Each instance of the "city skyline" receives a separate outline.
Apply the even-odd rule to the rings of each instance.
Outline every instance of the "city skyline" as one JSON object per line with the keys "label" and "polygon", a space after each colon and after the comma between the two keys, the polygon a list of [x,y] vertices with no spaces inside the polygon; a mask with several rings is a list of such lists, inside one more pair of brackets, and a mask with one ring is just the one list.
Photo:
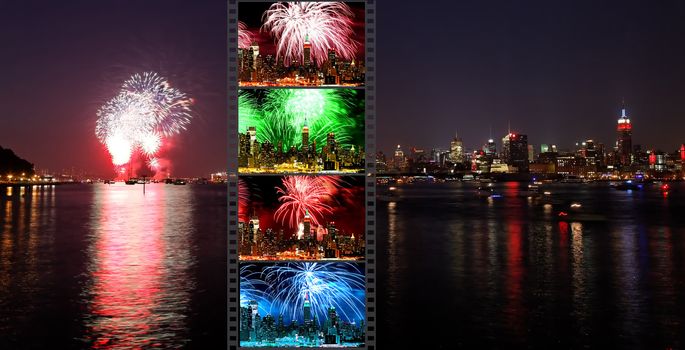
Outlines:
{"label": "city skyline", "polygon": [[[592,140],[613,148],[617,141],[616,134],[617,121],[623,117],[628,118],[631,125],[637,125],[638,130],[645,125],[638,119],[636,124],[632,114],[629,109],[625,103],[620,104],[615,115],[613,128],[609,127],[613,134],[605,140],[591,136],[599,133],[603,134],[607,134],[607,130],[595,131],[589,131],[576,137],[571,139],[569,143],[563,144],[554,140],[546,139],[540,140],[539,136],[530,134],[525,130],[519,129],[512,127],[511,120],[507,122],[505,131],[501,131],[493,132],[490,127],[486,137],[478,139],[473,135],[464,135],[457,126],[451,135],[457,134],[461,142],[464,153],[471,152],[482,149],[485,144],[492,140],[498,149],[502,146],[502,139],[511,133],[518,133],[528,135],[540,141],[537,143],[528,142],[528,144],[537,146],[535,152],[539,152],[539,146],[545,145],[552,146],[559,150],[568,152],[572,151],[579,146],[581,142],[588,140]],[[389,156],[395,150],[397,146],[401,146],[402,149],[406,154],[415,148],[429,151],[434,149],[447,151],[451,151],[451,142],[449,137],[431,144],[425,145],[409,142],[406,144],[395,143],[390,145],[389,149],[380,149],[378,150]],[[639,141],[634,142],[635,138],[632,128],[630,129],[634,145],[638,145],[644,148],[655,151],[670,152],[680,149],[681,145],[685,142],[685,136],[680,140],[675,139],[675,143],[669,145],[665,140],[657,144],[666,144],[665,148],[656,147],[652,144]],[[463,141],[465,137],[469,143]],[[638,135],[643,135],[643,133],[638,133]]]}

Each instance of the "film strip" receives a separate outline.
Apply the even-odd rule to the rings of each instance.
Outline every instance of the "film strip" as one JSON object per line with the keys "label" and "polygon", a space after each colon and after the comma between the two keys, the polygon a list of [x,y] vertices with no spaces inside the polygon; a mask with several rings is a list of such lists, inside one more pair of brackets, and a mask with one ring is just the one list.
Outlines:
{"label": "film strip", "polygon": [[[281,349],[294,347],[376,348],[375,263],[376,184],[375,169],[375,1],[345,1],[335,12],[349,15],[357,20],[351,28],[362,27],[349,35],[361,35],[358,45],[364,48],[351,57],[345,53],[349,47],[341,46],[322,55],[317,49],[315,39],[305,35],[304,43],[295,42],[304,50],[294,57],[273,55],[263,37],[251,37],[252,43],[245,43],[242,30],[256,34],[256,20],[264,20],[265,9],[273,9],[275,1],[248,1],[228,0],[228,136],[229,140],[228,257],[228,349]],[[317,207],[292,216],[292,225],[275,233],[278,225],[263,217],[275,217],[272,212],[267,215],[259,210],[276,206],[269,201],[268,189],[288,190],[289,180],[293,188],[310,183],[336,187],[336,192],[326,194],[336,203],[352,203],[349,207],[361,209],[353,217],[345,213],[345,205],[329,210],[335,221],[327,217],[317,217]],[[272,130],[257,117],[248,118],[252,109],[257,114],[293,96],[288,102],[297,102],[293,108],[303,114],[312,113],[298,101],[322,99],[323,103],[335,105],[334,111],[344,107],[346,114],[326,121],[333,126],[324,137],[317,130],[316,116],[306,115],[295,127],[297,145],[289,145],[278,130]],[[285,280],[268,280],[272,277],[305,272],[335,281],[331,285],[345,285],[344,291],[321,285],[327,292],[317,296],[312,290],[288,298],[294,306],[278,304],[270,299],[275,292],[284,293]],[[307,1],[314,12],[318,3],[326,6],[337,3],[330,1]],[[258,192],[258,205],[244,192]],[[266,127],[274,139],[264,140],[261,134]],[[321,299],[326,294],[351,300]],[[291,241],[281,241],[299,226]],[[298,159],[286,165],[282,158]],[[264,292],[263,288],[271,288],[271,294]],[[348,305],[360,303],[357,309]],[[358,227],[348,223],[358,221]],[[292,67],[300,67],[294,74]]]}
{"label": "film strip", "polygon": [[365,76],[366,100],[366,176],[366,265],[366,314],[367,318],[366,341],[366,349],[371,350],[376,349],[376,238],[376,124],[375,101],[375,22],[375,11],[376,7],[375,0],[367,0],[365,8],[365,46],[366,72]]}
{"label": "film strip", "polygon": [[227,102],[228,112],[228,126],[227,130],[228,146],[228,221],[228,251],[227,260],[228,264],[227,313],[227,349],[236,350],[239,346],[239,326],[240,286],[238,246],[238,224],[237,220],[238,206],[238,141],[235,136],[238,126],[238,77],[237,62],[238,54],[237,50],[238,44],[238,0],[228,0],[228,41],[227,45],[228,55],[228,71],[227,84],[228,98]]}

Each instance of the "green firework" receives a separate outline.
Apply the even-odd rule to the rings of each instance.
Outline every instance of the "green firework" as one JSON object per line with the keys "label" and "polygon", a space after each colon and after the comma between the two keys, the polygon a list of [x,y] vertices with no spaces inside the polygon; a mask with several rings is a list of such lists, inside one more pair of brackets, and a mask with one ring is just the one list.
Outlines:
{"label": "green firework", "polygon": [[256,91],[242,91],[239,96],[239,124],[240,132],[245,132],[249,126],[255,126],[257,130],[257,137],[260,142],[268,141],[274,144],[281,142],[286,149],[292,146],[299,147],[302,141],[301,134],[304,125],[308,126],[310,142],[315,141],[319,150],[325,145],[328,133],[334,133],[336,142],[344,147],[359,146],[363,141],[363,96],[358,90],[344,89],[337,90],[331,89],[275,89]]}

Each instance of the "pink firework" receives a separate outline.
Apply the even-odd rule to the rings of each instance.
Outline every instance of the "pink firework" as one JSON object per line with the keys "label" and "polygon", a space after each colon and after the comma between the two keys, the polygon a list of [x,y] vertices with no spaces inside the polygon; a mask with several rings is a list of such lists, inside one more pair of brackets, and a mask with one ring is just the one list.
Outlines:
{"label": "pink firework", "polygon": [[248,30],[246,24],[242,22],[238,21],[238,47],[241,49],[246,49],[250,47],[253,41],[253,37],[252,33]]}
{"label": "pink firework", "polygon": [[353,59],[360,44],[352,38],[354,33],[352,28],[354,15],[350,7],[342,2],[281,2],[272,4],[263,15],[263,22],[262,30],[269,32],[276,40],[277,50],[277,59],[282,58],[286,67],[295,61],[303,63],[305,59],[305,46],[309,47],[310,58],[318,67],[328,58],[328,50],[334,50],[337,56],[347,59]]}
{"label": "pink firework", "polygon": [[334,180],[329,176],[285,176],[282,182],[284,187],[276,187],[281,205],[276,211],[274,216],[276,220],[288,225],[292,228],[297,228],[298,224],[308,212],[312,225],[320,225],[324,215],[332,213],[332,207],[326,203],[331,197],[331,190],[330,185]]}

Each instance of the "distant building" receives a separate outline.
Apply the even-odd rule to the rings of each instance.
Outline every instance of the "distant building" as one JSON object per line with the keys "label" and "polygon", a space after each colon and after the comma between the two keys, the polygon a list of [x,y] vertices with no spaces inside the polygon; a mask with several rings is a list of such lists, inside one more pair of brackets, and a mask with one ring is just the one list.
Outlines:
{"label": "distant building", "polygon": [[632,123],[626,113],[626,108],[624,107],[621,111],[621,115],[617,123],[617,137],[616,146],[617,160],[619,165],[627,166],[632,164]]}
{"label": "distant building", "polygon": [[515,167],[517,172],[522,173],[528,172],[529,168],[527,135],[514,133],[508,133],[502,140],[502,161],[510,167]]}
{"label": "distant building", "polygon": [[464,152],[463,143],[462,139],[458,135],[456,132],[454,139],[450,142],[450,161],[453,163],[464,163]]}
{"label": "distant building", "polygon": [[406,159],[404,153],[401,149],[400,145],[398,144],[394,154],[394,166],[396,169],[401,171],[406,169]]}
{"label": "distant building", "polygon": [[528,145],[528,149],[527,151],[528,155],[528,159],[529,163],[534,161],[535,157],[534,159],[535,152],[534,154],[534,149],[533,145]]}

